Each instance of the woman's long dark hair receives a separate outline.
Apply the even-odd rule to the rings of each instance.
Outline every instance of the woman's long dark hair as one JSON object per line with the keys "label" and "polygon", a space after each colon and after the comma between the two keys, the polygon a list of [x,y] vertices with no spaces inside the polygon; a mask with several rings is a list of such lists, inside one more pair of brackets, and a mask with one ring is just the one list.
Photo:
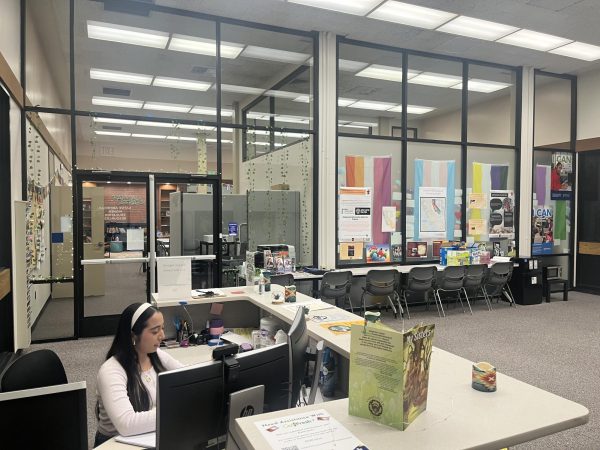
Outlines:
{"label": "woman's long dark hair", "polygon": [[[143,303],[134,303],[127,307],[121,314],[116,334],[112,344],[106,356],[107,360],[114,356],[124,369],[127,375],[127,393],[135,411],[137,412],[150,410],[150,399],[149,394],[141,378],[138,356],[132,341],[132,333],[138,338],[146,326],[148,321],[159,310],[153,307],[147,308],[140,316],[134,325],[133,330],[131,327],[131,321],[135,312]],[[166,370],[156,352],[149,354],[151,363],[157,373]]]}

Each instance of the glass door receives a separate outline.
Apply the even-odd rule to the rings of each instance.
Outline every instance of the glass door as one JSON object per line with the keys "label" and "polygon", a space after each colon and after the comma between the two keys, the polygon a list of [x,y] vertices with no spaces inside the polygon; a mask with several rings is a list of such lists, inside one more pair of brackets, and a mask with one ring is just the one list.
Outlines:
{"label": "glass door", "polygon": [[131,303],[148,301],[149,275],[148,265],[149,259],[148,230],[149,218],[149,186],[148,175],[132,174],[113,175],[88,173],[83,173],[77,177],[79,226],[79,275],[77,284],[81,323],[80,336],[95,336],[115,333],[120,313]]}

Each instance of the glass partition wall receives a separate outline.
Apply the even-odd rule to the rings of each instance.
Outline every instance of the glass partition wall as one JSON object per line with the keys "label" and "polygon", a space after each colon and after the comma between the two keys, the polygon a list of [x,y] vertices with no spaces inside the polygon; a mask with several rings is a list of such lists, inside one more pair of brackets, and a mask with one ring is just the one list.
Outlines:
{"label": "glass partition wall", "polygon": [[517,68],[440,56],[350,40],[339,37],[338,41],[337,186],[337,240],[336,253],[338,266],[433,262],[440,261],[440,247],[461,243],[487,250],[492,254],[507,256],[516,254],[518,219],[513,210],[518,202],[517,180],[519,175],[520,116],[516,107],[519,102],[521,73]]}
{"label": "glass partition wall", "polygon": [[543,266],[562,266],[563,277],[573,281],[574,237],[576,158],[576,77],[535,71],[534,119],[534,144],[532,186],[532,255],[542,258]]}
{"label": "glass partition wall", "polygon": [[[25,52],[28,70],[23,84],[33,105],[26,108],[29,114],[39,115],[55,135],[55,147],[68,150],[67,167],[73,171],[73,192],[64,187],[49,206],[62,216],[52,220],[52,236],[68,223],[61,217],[73,217],[73,240],[61,263],[73,268],[57,271],[75,283],[56,287],[57,297],[69,299],[74,323],[59,334],[38,333],[40,340],[100,334],[120,312],[122,305],[109,298],[144,302],[155,289],[150,268],[152,256],[176,255],[215,256],[215,263],[206,268],[201,260],[192,269],[195,288],[237,284],[236,268],[245,258],[245,252],[261,244],[287,244],[295,249],[298,264],[314,265],[314,178],[317,90],[315,86],[317,61],[316,34],[211,16],[147,2],[101,2],[90,0],[28,0],[25,4],[28,34]],[[128,216],[117,222],[117,212],[144,207],[144,221],[132,222]],[[120,260],[107,265],[80,263],[89,260]]]}

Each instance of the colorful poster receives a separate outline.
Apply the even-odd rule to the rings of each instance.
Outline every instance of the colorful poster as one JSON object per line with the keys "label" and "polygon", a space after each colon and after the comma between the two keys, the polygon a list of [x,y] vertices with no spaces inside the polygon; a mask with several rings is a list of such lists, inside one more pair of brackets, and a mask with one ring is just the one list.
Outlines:
{"label": "colorful poster", "polygon": [[485,219],[470,219],[468,223],[468,234],[471,235],[482,235],[486,233],[487,227],[487,220]]}
{"label": "colorful poster", "polygon": [[552,156],[551,183],[551,200],[572,200],[573,171],[572,168],[573,167],[572,162],[573,155],[571,153],[563,152],[553,152]]}
{"label": "colorful poster", "polygon": [[489,238],[514,238],[515,234],[514,229],[514,192],[511,190],[491,190],[489,198],[489,207],[490,211],[489,222]]}
{"label": "colorful poster", "polygon": [[372,231],[371,221],[372,211],[372,189],[368,187],[344,187],[339,189],[339,196],[338,201],[339,205],[338,224],[338,237],[339,241],[352,242],[367,242],[371,241]]}
{"label": "colorful poster", "polygon": [[546,206],[540,206],[532,209],[532,251],[533,255],[552,254],[552,248],[554,243],[553,230],[553,212],[552,207]]}
{"label": "colorful poster", "polygon": [[396,232],[396,207],[392,206],[382,206],[382,232]]}
{"label": "colorful poster", "polygon": [[419,187],[419,237],[446,237],[446,225],[447,213],[446,215],[447,188],[443,187]]}
{"label": "colorful poster", "polygon": [[391,261],[390,250],[390,246],[387,244],[369,244],[366,249],[367,263],[382,263]]}
{"label": "colorful poster", "polygon": [[351,336],[350,368],[349,379],[349,414],[367,419],[402,430],[406,429],[427,406],[428,382],[435,325],[417,326],[403,333],[376,324],[365,326],[353,326]]}
{"label": "colorful poster", "polygon": [[487,207],[487,197],[486,193],[478,192],[471,192],[468,197],[468,207],[471,209],[483,209]]}
{"label": "colorful poster", "polygon": [[424,258],[427,257],[427,242],[413,242],[409,241],[407,244],[407,257],[415,258],[418,257]]}
{"label": "colorful poster", "polygon": [[364,260],[364,242],[340,242],[340,251],[339,249],[340,260]]}

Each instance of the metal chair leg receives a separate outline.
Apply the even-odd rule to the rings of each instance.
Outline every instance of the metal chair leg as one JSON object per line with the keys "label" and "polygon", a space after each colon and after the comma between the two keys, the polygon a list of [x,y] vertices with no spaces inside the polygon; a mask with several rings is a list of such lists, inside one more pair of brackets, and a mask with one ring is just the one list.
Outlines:
{"label": "metal chair leg", "polygon": [[481,288],[488,306],[489,311],[491,311],[493,310],[490,298],[489,297],[489,293],[488,295],[487,288],[483,285],[482,284]]}
{"label": "metal chair leg", "polygon": [[354,313],[354,308],[351,300],[350,295],[346,295],[345,298],[348,302],[352,313]]}
{"label": "metal chair leg", "polygon": [[440,295],[439,296],[439,291],[440,290],[436,291],[437,296],[437,300],[439,304],[440,309],[442,313],[442,317],[446,317],[445,310],[444,312],[443,306]]}
{"label": "metal chair leg", "polygon": [[365,316],[366,312],[366,307],[364,299],[365,295],[365,293],[364,291],[361,297],[361,306],[363,310],[363,317]]}
{"label": "metal chair leg", "polygon": [[[437,291],[433,290],[434,300],[436,307],[436,308],[438,312],[438,316],[441,317],[439,306],[437,301],[436,292]],[[429,299],[428,294],[427,292],[427,304],[429,303]]]}
{"label": "metal chair leg", "polygon": [[401,304],[400,297],[398,293],[396,292],[395,291],[393,295],[397,302],[399,311],[401,316],[403,316],[405,311]]}
{"label": "metal chair leg", "polygon": [[406,295],[406,293],[403,289],[402,293],[406,311],[408,318],[409,319],[410,319],[410,315],[408,305]]}
{"label": "metal chair leg", "polygon": [[460,301],[462,310],[464,314],[466,312],[464,306],[460,293],[460,290],[459,290],[457,291],[456,291],[458,295],[458,300]]}
{"label": "metal chair leg", "polygon": [[467,293],[466,289],[463,287],[461,288],[465,296],[466,301],[471,314],[472,316],[473,314],[472,309],[470,303]]}
{"label": "metal chair leg", "polygon": [[516,303],[513,296],[512,291],[510,288],[509,284],[507,283],[505,286],[507,290],[508,289],[510,304],[511,302],[511,306],[515,306],[516,308]]}
{"label": "metal chair leg", "polygon": [[389,295],[388,294],[387,298],[390,305],[394,314],[394,318],[397,318],[398,314],[398,313],[393,303],[393,301]]}

